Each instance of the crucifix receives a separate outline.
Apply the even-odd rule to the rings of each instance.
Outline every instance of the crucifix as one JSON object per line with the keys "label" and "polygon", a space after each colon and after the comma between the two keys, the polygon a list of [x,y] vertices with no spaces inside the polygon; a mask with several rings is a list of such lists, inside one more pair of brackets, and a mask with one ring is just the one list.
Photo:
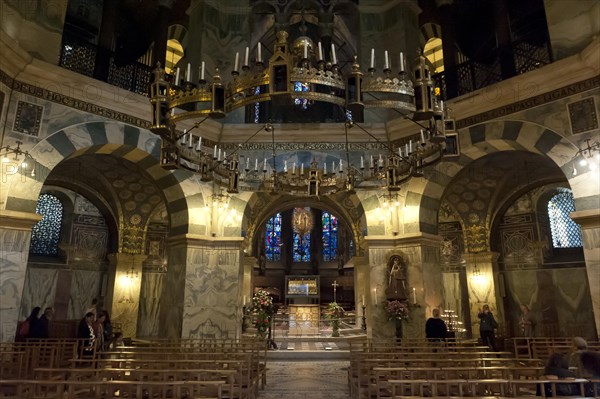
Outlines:
{"label": "crucifix", "polygon": [[334,279],[334,282],[332,284],[334,296],[334,302],[338,302],[336,300],[336,292],[338,285],[336,281]]}

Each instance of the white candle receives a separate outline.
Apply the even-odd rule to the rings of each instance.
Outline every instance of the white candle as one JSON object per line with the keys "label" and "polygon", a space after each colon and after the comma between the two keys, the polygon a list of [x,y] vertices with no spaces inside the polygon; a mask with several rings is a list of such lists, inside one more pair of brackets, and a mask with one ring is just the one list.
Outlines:
{"label": "white candle", "polygon": [[381,167],[383,166],[383,161],[382,156],[383,155],[379,154],[378,166]]}
{"label": "white candle", "polygon": [[417,303],[416,296],[416,289],[417,288],[413,287],[413,304],[416,304]]}
{"label": "white candle", "polygon": [[319,59],[317,60],[322,61],[323,59],[322,45],[320,41],[318,43],[318,55]]}
{"label": "white candle", "polygon": [[175,82],[174,82],[177,87],[180,83],[179,84],[180,76],[180,69],[181,68],[177,67],[176,72]]}
{"label": "white candle", "polygon": [[223,163],[226,163],[227,157],[227,155],[225,151],[223,153]]}
{"label": "white candle", "polygon": [[444,111],[444,101],[442,100],[439,101],[439,106],[441,111]]}
{"label": "white candle", "polygon": [[308,43],[305,41],[303,44],[303,58],[306,59],[308,58],[308,46],[307,48]]}
{"label": "white candle", "polygon": [[424,131],[422,128],[420,132],[421,138],[421,143],[425,143],[425,140]]}
{"label": "white candle", "polygon": [[296,162],[294,162],[293,165],[292,174],[295,174],[296,170]]}
{"label": "white candle", "polygon": [[374,166],[374,162],[372,154],[370,157],[370,167],[373,168]]}
{"label": "white candle", "polygon": [[331,46],[332,54],[332,63],[335,65],[337,65],[337,59],[335,50],[335,46],[332,42]]}
{"label": "white candle", "polygon": [[189,133],[189,139],[188,144],[189,148],[193,148],[193,137],[191,133]]}
{"label": "white candle", "polygon": [[288,171],[287,164],[287,160],[285,160],[284,163],[284,172],[287,172]]}
{"label": "white candle", "polygon": [[362,155],[361,156],[361,169],[364,169],[364,159]]}
{"label": "white candle", "polygon": [[250,161],[248,156],[246,159],[246,168],[245,168],[248,172],[249,168],[249,163]]}
{"label": "white candle", "polygon": [[215,144],[214,148],[213,157],[214,158],[216,159],[217,155],[217,147]]}
{"label": "white candle", "polygon": [[386,69],[389,69],[389,61],[388,52],[387,49],[384,53],[384,60],[385,64],[384,68]]}
{"label": "white candle", "polygon": [[332,161],[332,173],[335,173],[335,163],[336,162]]}
{"label": "white candle", "polygon": [[373,69],[374,69],[375,63],[375,50],[373,47],[371,50],[371,55],[370,68]]}
{"label": "white candle", "polygon": [[189,63],[187,64],[186,81],[190,82],[191,80],[191,64]]}
{"label": "white candle", "polygon": [[239,63],[239,52],[236,52],[234,67],[233,71],[238,71]]}
{"label": "white candle", "polygon": [[199,136],[199,140],[196,148],[197,151],[201,151],[201,146],[202,140],[201,136]]}
{"label": "white candle", "polygon": [[404,57],[403,52],[400,52],[399,59],[399,68],[400,72],[404,72],[405,70]]}
{"label": "white candle", "polygon": [[183,135],[181,136],[182,140],[181,138],[181,144],[185,145],[186,144],[187,130],[188,129],[184,129]]}
{"label": "white candle", "polygon": [[266,157],[264,158],[263,167],[263,171],[266,171],[267,169],[267,164]]}
{"label": "white candle", "polygon": [[304,165],[305,164],[301,163],[300,174],[303,175],[304,173]]}
{"label": "white candle", "polygon": [[400,146],[398,149],[399,156],[402,158],[402,149]]}
{"label": "white candle", "polygon": [[410,154],[408,144],[409,143],[405,144],[405,152],[407,156]]}
{"label": "white candle", "polygon": [[413,140],[409,140],[409,149],[411,153],[413,152],[412,141]]}
{"label": "white candle", "polygon": [[249,47],[246,47],[245,52],[244,66],[248,66],[249,64]]}
{"label": "white candle", "polygon": [[221,159],[221,150],[219,147],[218,152],[217,162],[218,161],[222,160]]}
{"label": "white candle", "polygon": [[262,53],[261,42],[258,42],[257,47],[257,62],[262,62]]}
{"label": "white candle", "polygon": [[201,67],[200,80],[204,80],[205,76],[205,62],[203,61],[202,60]]}
{"label": "white candle", "polygon": [[327,171],[326,162],[324,164],[324,175],[327,175]]}
{"label": "white candle", "polygon": [[339,165],[339,173],[342,173],[343,171],[343,162],[340,158]]}
{"label": "white candle", "polygon": [[254,170],[257,171],[258,171],[258,160],[256,157],[255,162],[255,166]]}

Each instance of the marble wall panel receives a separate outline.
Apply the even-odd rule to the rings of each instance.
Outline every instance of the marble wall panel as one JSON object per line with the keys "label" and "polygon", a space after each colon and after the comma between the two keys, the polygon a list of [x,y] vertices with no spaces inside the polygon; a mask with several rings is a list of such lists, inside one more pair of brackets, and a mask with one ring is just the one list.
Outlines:
{"label": "marble wall panel", "polygon": [[83,318],[85,311],[89,308],[93,298],[98,298],[100,295],[101,277],[101,273],[98,271],[78,270],[74,270],[72,276],[70,299],[67,319],[79,319]]}
{"label": "marble wall panel", "polygon": [[142,282],[139,306],[138,320],[137,325],[137,337],[157,337],[159,333],[159,321],[161,298],[161,294],[163,289],[165,274],[145,271],[142,277]]}
{"label": "marble wall panel", "polygon": [[169,265],[161,295],[160,308],[160,320],[159,333],[161,337],[178,338],[182,338],[183,307],[185,288],[187,252],[185,248],[179,245],[167,245],[167,257],[169,260]]}
{"label": "marble wall panel", "polygon": [[58,274],[57,269],[42,269],[29,267],[26,274],[20,313],[19,318],[21,320],[27,317],[35,306],[41,307],[42,311],[47,307],[54,306],[55,292]]}
{"label": "marble wall panel", "polygon": [[182,337],[190,337],[214,336],[218,338],[235,337],[241,324],[242,269],[241,268],[240,249],[226,248],[196,248],[188,248],[188,259],[186,277]]}
{"label": "marble wall panel", "polygon": [[0,232],[0,343],[14,340],[16,330],[25,279],[25,273],[27,265],[28,252],[31,233],[26,231],[7,229],[2,229]]}

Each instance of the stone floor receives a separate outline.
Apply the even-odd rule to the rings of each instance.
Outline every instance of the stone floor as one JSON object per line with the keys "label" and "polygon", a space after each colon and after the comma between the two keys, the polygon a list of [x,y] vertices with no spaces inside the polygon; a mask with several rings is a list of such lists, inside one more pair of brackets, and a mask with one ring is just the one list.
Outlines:
{"label": "stone floor", "polygon": [[268,361],[267,384],[265,388],[259,392],[258,399],[349,399],[347,380],[347,370],[349,366],[349,361],[291,361]]}

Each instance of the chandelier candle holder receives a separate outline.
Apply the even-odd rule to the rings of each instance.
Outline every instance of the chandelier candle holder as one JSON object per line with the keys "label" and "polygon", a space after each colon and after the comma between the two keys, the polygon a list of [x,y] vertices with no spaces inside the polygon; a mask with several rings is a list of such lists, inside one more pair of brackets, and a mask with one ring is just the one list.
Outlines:
{"label": "chandelier candle holder", "polygon": [[[410,178],[423,176],[422,169],[442,160],[445,144],[445,112],[443,104],[435,95],[433,80],[425,58],[420,54],[413,72],[414,84],[407,70],[404,54],[400,52],[396,69],[392,65],[392,56],[385,50],[382,71],[376,69],[375,50],[371,50],[370,66],[364,73],[355,56],[348,71],[344,73],[337,58],[335,43],[328,48],[306,36],[300,36],[290,44],[287,31],[279,31],[271,55],[265,62],[261,43],[257,43],[254,59],[250,59],[250,48],[246,47],[241,64],[240,53],[236,53],[230,82],[223,82],[219,71],[215,70],[211,81],[206,79],[204,62],[199,66],[199,79],[195,80],[189,63],[184,77],[178,67],[172,80],[158,64],[151,87],[152,131],[161,137],[161,166],[166,169],[185,168],[200,174],[202,181],[214,181],[232,194],[241,190],[279,192],[312,196],[325,195],[344,190],[351,192],[357,188],[399,190],[401,184]],[[401,146],[382,142],[357,123],[350,120],[345,123],[346,145],[346,158],[327,164],[317,162],[276,165],[274,126],[268,123],[229,154],[191,132],[208,118],[217,119],[238,108],[274,100],[281,102],[303,102],[333,104],[355,115],[362,115],[364,109],[392,109],[421,127],[419,140],[409,140]],[[349,153],[348,130],[356,126],[378,142],[389,153],[376,156],[364,154],[352,164]],[[246,158],[240,165],[239,149],[263,129],[272,134],[272,161]],[[176,130],[177,123],[190,119],[198,120],[190,130],[181,132]]]}
{"label": "chandelier candle holder", "polygon": [[0,158],[2,165],[2,173],[10,175],[15,174],[19,172],[24,175],[28,175],[35,178],[35,169],[37,162],[29,152],[21,149],[22,141],[16,141],[16,147],[12,147],[9,145],[0,148]]}
{"label": "chandelier candle holder", "polygon": [[[584,147],[579,149],[573,158],[572,163],[573,161],[572,174],[573,176],[577,176],[580,171],[584,168],[588,169],[589,171],[593,171],[598,170],[600,161],[600,142],[596,141],[592,143],[590,139],[586,139]],[[581,168],[578,170],[577,168]]]}

